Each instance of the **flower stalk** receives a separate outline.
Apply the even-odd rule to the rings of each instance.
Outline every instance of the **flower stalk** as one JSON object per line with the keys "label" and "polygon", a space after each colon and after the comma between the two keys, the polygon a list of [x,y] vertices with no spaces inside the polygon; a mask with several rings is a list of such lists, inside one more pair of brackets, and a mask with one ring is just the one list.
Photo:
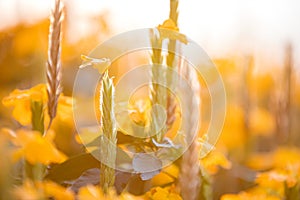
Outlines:
{"label": "flower stalk", "polygon": [[[186,144],[189,145],[184,153],[182,157],[181,164],[179,179],[179,185],[181,192],[181,194],[184,200],[194,200],[198,199],[199,189],[201,182],[200,172],[199,153],[199,142],[193,137],[197,137],[199,114],[196,110],[197,106],[199,109],[200,101],[200,96],[199,98],[200,91],[200,87],[196,71],[187,66],[182,70],[183,75],[188,83],[188,86],[185,84],[180,84],[181,90],[185,92],[185,99],[182,104],[184,107],[183,120],[185,120],[185,128],[184,126]],[[190,89],[185,87],[191,87]],[[191,92],[187,91],[191,90]]]}
{"label": "flower stalk", "polygon": [[[168,128],[169,129],[170,129],[176,118],[175,114],[177,105],[175,99],[170,92],[169,92],[167,100],[167,119],[166,124]],[[176,40],[172,39],[169,39],[168,50],[168,54],[166,60],[167,66],[176,71],[175,66],[175,53],[174,53],[176,49]],[[178,0],[170,0],[170,9],[169,18],[173,21],[175,26],[178,27],[177,23],[178,19]],[[176,85],[176,81],[175,77],[172,76],[172,73],[167,73],[167,85],[172,91],[175,89]]]}
{"label": "flower stalk", "polygon": [[162,49],[162,41],[160,37],[154,34],[153,33],[151,42],[152,46],[152,53],[151,57],[152,65],[151,73],[150,96],[153,111],[151,114],[151,121],[152,119],[151,127],[150,131],[152,136],[155,131],[155,135],[157,142],[161,142],[163,138],[163,136],[166,131],[166,127],[159,127],[160,122],[163,120],[160,112],[160,109],[153,109],[153,106],[158,105],[163,106],[161,107],[166,108],[167,104],[167,89],[161,85],[164,85],[166,74],[166,69],[162,65],[163,61],[162,52],[161,47]]}
{"label": "flower stalk", "polygon": [[101,161],[100,185],[105,193],[107,193],[109,188],[114,185],[115,177],[116,148],[117,142],[116,134],[117,134],[116,128],[116,124],[114,112],[114,88],[112,79],[108,75],[107,70],[103,75],[101,83],[100,100],[100,112],[101,116],[100,120],[102,132],[103,134],[101,138],[100,154],[102,158]]}
{"label": "flower stalk", "polygon": [[47,69],[46,75],[47,77],[47,84],[48,106],[48,114],[50,118],[48,129],[51,127],[52,122],[56,115],[58,99],[62,91],[61,82],[61,62],[60,58],[61,54],[61,48],[62,28],[63,10],[63,6],[61,0],[55,0],[55,6],[51,13],[50,19],[49,38],[48,52]]}

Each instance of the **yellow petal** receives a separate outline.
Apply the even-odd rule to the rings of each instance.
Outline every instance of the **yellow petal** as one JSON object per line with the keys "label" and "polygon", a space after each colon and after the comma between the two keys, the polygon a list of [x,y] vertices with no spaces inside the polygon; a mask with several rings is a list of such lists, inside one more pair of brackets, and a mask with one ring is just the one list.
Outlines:
{"label": "yellow petal", "polygon": [[221,152],[215,151],[213,151],[205,157],[200,161],[201,163],[204,167],[209,173],[213,174],[217,173],[219,167],[225,168],[226,169],[230,169],[231,167],[231,163]]}
{"label": "yellow petal", "polygon": [[23,184],[23,185],[16,187],[13,191],[14,196],[19,200],[30,200],[43,199],[43,196],[42,196],[40,191],[36,189],[35,185],[31,181],[27,180],[25,180]]}
{"label": "yellow petal", "polygon": [[158,26],[158,28],[161,28],[173,30],[178,32],[179,30],[179,29],[176,25],[172,19],[168,19],[164,21],[163,24]]}
{"label": "yellow petal", "polygon": [[74,194],[69,190],[55,183],[48,181],[43,183],[43,189],[46,195],[49,196],[53,197],[57,200],[74,200]]}
{"label": "yellow petal", "polygon": [[14,107],[12,115],[18,122],[24,126],[31,124],[31,111],[30,104],[31,100],[46,102],[47,96],[46,89],[46,85],[44,84],[39,84],[29,89],[23,90],[21,90],[17,89],[12,92],[6,97],[2,99],[2,102],[4,106],[12,106]]}
{"label": "yellow petal", "polygon": [[15,152],[14,155],[15,159],[17,159],[21,156],[24,156],[26,160],[32,164],[41,163],[47,165],[51,163],[60,163],[64,161],[65,161],[66,157],[64,154],[57,150],[55,146],[52,142],[51,140],[53,137],[53,135],[50,131],[50,135],[46,137],[42,137],[42,136],[39,132],[35,131],[27,131],[22,129],[17,131],[16,136],[16,137],[13,141],[15,145],[20,147],[20,149]]}
{"label": "yellow petal", "polygon": [[31,124],[31,118],[32,114],[31,112],[30,105],[29,101],[22,101],[15,105],[15,107],[13,111],[12,115],[21,125],[26,126]]}
{"label": "yellow petal", "polygon": [[78,200],[97,200],[101,199],[101,198],[103,195],[101,191],[99,190],[101,189],[95,186],[89,185],[88,186],[80,188],[78,194]]}

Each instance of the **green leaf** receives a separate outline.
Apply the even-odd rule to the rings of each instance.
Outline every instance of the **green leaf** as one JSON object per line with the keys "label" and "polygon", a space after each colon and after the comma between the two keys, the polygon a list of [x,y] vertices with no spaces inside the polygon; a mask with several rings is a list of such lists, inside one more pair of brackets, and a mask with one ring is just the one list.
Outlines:
{"label": "green leaf", "polygon": [[[80,154],[70,158],[64,162],[60,164],[54,166],[49,170],[47,176],[46,174],[45,179],[49,179],[56,182],[61,183],[65,181],[75,180],[76,179],[81,176],[83,172],[89,169],[94,168],[100,168],[100,161],[96,158],[98,158],[99,151],[96,150],[92,152]],[[117,153],[117,157],[116,164],[118,169],[126,168],[125,170],[131,169],[132,168],[131,164],[132,160],[128,155],[126,152],[119,148],[118,147]]]}
{"label": "green leaf", "polygon": [[70,189],[76,193],[78,192],[79,188],[80,188],[84,186],[92,184],[93,185],[99,184],[100,176],[100,170],[97,168],[92,168],[83,172],[80,177],[73,182],[70,188]]}
{"label": "green leaf", "polygon": [[[117,144],[129,144],[143,142],[141,138],[137,138],[133,136],[123,134],[121,131],[118,131],[117,134]],[[95,139],[89,140],[91,141],[87,143],[86,147],[99,147],[100,143],[100,138],[102,134],[99,136],[93,138]]]}
{"label": "green leaf", "polygon": [[286,182],[285,182],[284,186],[285,190],[285,199],[288,200],[293,200],[300,199],[300,184],[296,184],[295,186],[289,188]]}
{"label": "green leaf", "polygon": [[64,181],[77,179],[83,172],[87,170],[92,168],[96,168],[100,166],[100,163],[92,154],[88,153],[84,153],[70,158],[64,162],[60,164],[56,165],[49,170],[47,176],[46,174],[45,179],[49,179],[56,182],[61,183]]}
{"label": "green leaf", "polygon": [[[116,146],[116,169],[127,171],[132,171],[132,158],[122,149]],[[101,161],[101,160],[105,162],[103,155],[102,153],[101,155],[101,151],[99,148],[91,152],[91,153],[96,159]]]}
{"label": "green leaf", "polygon": [[[91,168],[93,169],[89,169],[83,172],[79,178],[74,181],[73,182],[70,188],[70,189],[76,193],[77,193],[80,188],[87,185],[98,185],[100,181],[100,169],[98,168]],[[115,183],[114,185],[117,192],[119,194],[123,191],[129,182],[132,177],[134,181],[134,176],[130,173],[119,171],[116,170],[115,175]]]}
{"label": "green leaf", "polygon": [[42,101],[35,101],[31,100],[31,105],[32,119],[31,117],[32,123],[32,129],[38,131],[42,134],[44,133],[44,113],[43,108],[44,106]]}

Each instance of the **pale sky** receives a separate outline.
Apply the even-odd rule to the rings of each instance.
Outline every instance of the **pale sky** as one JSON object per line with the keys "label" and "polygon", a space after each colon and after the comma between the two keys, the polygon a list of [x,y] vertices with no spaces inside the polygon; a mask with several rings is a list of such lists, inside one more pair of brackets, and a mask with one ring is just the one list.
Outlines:
{"label": "pale sky", "polygon": [[[294,44],[295,54],[299,54],[300,42],[300,0],[246,0],[181,0],[179,6],[179,22],[180,30],[188,36],[200,44],[210,55],[214,56],[227,55],[234,52],[248,53],[263,54],[265,58],[269,58],[277,62],[282,62],[280,56],[273,55],[282,55],[284,46],[287,41],[291,41]],[[89,23],[88,16],[97,14],[106,10],[110,12],[109,18],[115,34],[134,29],[154,27],[161,23],[168,17],[169,7],[169,0],[64,0],[69,7],[69,13],[72,17],[72,23],[71,27],[78,37],[83,36],[88,31]],[[0,29],[16,24],[21,20],[29,22],[33,22],[47,16],[53,0],[0,0]]]}

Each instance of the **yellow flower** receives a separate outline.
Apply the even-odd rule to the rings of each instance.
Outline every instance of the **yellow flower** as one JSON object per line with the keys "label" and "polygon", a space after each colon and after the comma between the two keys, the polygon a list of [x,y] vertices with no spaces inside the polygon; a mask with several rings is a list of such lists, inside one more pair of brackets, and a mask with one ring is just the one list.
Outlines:
{"label": "yellow flower", "polygon": [[119,196],[119,200],[144,200],[144,198],[140,196],[135,196],[127,193],[123,193]]}
{"label": "yellow flower", "polygon": [[300,165],[300,149],[295,147],[279,147],[274,153],[274,166],[280,168],[285,168],[286,166],[295,165]]}
{"label": "yellow flower", "polygon": [[300,168],[299,164],[294,166],[287,167],[284,169],[275,169],[267,172],[261,173],[257,176],[256,181],[257,184],[258,182],[259,187],[263,188],[278,194],[278,195],[283,197],[284,195],[286,185],[289,189],[297,185],[300,179]]}
{"label": "yellow flower", "polygon": [[218,171],[219,167],[221,167],[225,169],[230,169],[231,167],[231,163],[221,152],[215,151],[210,152],[207,156],[200,160],[201,165],[211,174],[216,174]]}
{"label": "yellow flower", "polygon": [[182,200],[181,196],[175,191],[175,187],[173,186],[169,187],[162,188],[160,187],[153,188],[148,192],[146,193],[145,198],[145,199],[150,200]]}
{"label": "yellow flower", "polygon": [[12,106],[14,107],[12,115],[19,123],[25,126],[31,124],[31,109],[30,104],[31,100],[38,101],[46,102],[47,95],[46,94],[46,87],[44,84],[40,84],[30,89],[24,90],[22,90],[16,89],[12,92],[7,97],[3,98],[2,102],[4,106],[8,106],[6,107]]}
{"label": "yellow flower", "polygon": [[283,193],[284,187],[284,182],[286,181],[287,177],[287,175],[281,171],[271,170],[273,171],[270,171],[258,174],[256,179],[255,182],[259,184],[260,187],[272,189],[276,190],[281,194]]}
{"label": "yellow flower", "polygon": [[177,31],[178,33],[179,29],[176,25],[172,19],[168,19],[164,21],[163,24],[158,26],[158,28],[168,29],[170,30]]}
{"label": "yellow flower", "polygon": [[143,198],[126,193],[122,194],[119,197],[116,193],[111,187],[111,189],[109,189],[107,194],[104,194],[100,187],[95,186],[91,185],[87,185],[87,186],[80,188],[77,196],[78,200],[119,200],[142,200]]}
{"label": "yellow flower", "polygon": [[16,160],[24,156],[26,160],[32,164],[41,163],[45,165],[49,165],[51,163],[60,163],[64,161],[65,161],[66,157],[64,154],[57,150],[55,146],[52,141],[52,140],[54,136],[53,131],[51,134],[51,130],[47,135],[47,137],[42,137],[42,136],[39,132],[33,131],[19,130],[16,132],[16,136],[13,140],[13,143],[20,148],[15,151],[14,153],[14,157]]}
{"label": "yellow flower", "polygon": [[[300,159],[299,157],[300,153],[299,149],[295,148],[287,147],[279,147],[276,151],[269,155],[268,162],[269,167],[273,167],[273,169],[269,171],[258,174],[258,175],[255,181],[262,190],[267,190],[272,193],[282,197],[284,197],[285,187],[292,188],[298,184],[300,179]],[[254,158],[252,162],[256,162]]]}
{"label": "yellow flower", "polygon": [[47,181],[45,182],[43,182],[41,187],[43,188],[45,194],[50,197],[54,197],[55,200],[75,200],[73,192],[69,191],[71,190],[65,190],[67,189],[53,182]]}
{"label": "yellow flower", "polygon": [[238,194],[226,194],[221,197],[221,200],[281,200],[278,197],[265,194],[255,194],[246,192],[242,192]]}
{"label": "yellow flower", "polygon": [[78,193],[78,200],[95,200],[102,199],[104,195],[101,189],[98,187],[92,185],[88,185],[88,186],[80,188],[79,192]]}
{"label": "yellow flower", "polygon": [[259,174],[256,180],[256,182],[263,186],[271,188],[278,188],[283,189],[284,185],[285,182],[288,188],[294,187],[299,181],[300,179],[300,165],[291,165],[293,166],[288,166],[284,169],[275,169],[268,172],[263,173]]}
{"label": "yellow flower", "polygon": [[164,168],[160,173],[153,177],[151,181],[153,186],[160,186],[172,183],[173,181],[174,183],[174,178],[177,178],[179,174],[179,170],[177,166],[173,164]]}
{"label": "yellow flower", "polygon": [[[38,101],[43,102],[45,108],[44,113],[46,114],[47,106],[47,99],[46,84],[39,84],[29,89],[23,90],[17,89],[10,93],[7,97],[3,98],[2,102],[4,106],[9,107],[14,107],[12,115],[21,125],[26,126],[31,124],[31,115],[32,117],[31,108],[31,101]],[[73,123],[72,104],[72,98],[61,95],[59,99],[57,110],[57,117],[60,121]],[[45,120],[44,124],[47,125],[49,121],[49,119],[47,115],[45,115]]]}
{"label": "yellow flower", "polygon": [[273,167],[274,161],[273,157],[273,153],[272,152],[268,153],[264,153],[260,152],[262,153],[254,153],[249,156],[246,162],[247,166],[255,170],[262,170],[271,169],[269,168]]}
{"label": "yellow flower", "polygon": [[17,200],[31,200],[44,199],[53,198],[56,200],[74,200],[74,194],[70,191],[63,187],[53,182],[48,181],[44,182],[33,182],[29,180],[25,180],[25,182],[20,186],[14,189],[13,193]]}
{"label": "yellow flower", "polygon": [[13,193],[16,198],[16,199],[23,200],[31,200],[42,199],[43,197],[43,193],[42,195],[41,191],[37,190],[33,182],[27,180],[25,181],[24,181],[23,185],[20,186],[14,189]]}
{"label": "yellow flower", "polygon": [[275,151],[266,153],[262,153],[262,152],[258,153],[254,153],[248,158],[247,163],[248,166],[256,170],[264,170],[272,168],[277,169],[286,169],[295,167],[300,166],[300,149],[295,147],[287,147],[283,146],[278,148]]}
{"label": "yellow flower", "polygon": [[151,103],[149,99],[142,99],[144,100],[140,100],[134,101],[134,104],[130,104],[129,107],[129,114],[131,118],[135,123],[146,126],[148,123],[149,125],[149,117],[150,113],[149,112],[151,109]]}
{"label": "yellow flower", "polygon": [[300,165],[290,165],[292,166],[287,166],[286,168],[286,172],[288,175],[286,180],[286,184],[288,188],[291,188],[295,186],[300,183]]}

